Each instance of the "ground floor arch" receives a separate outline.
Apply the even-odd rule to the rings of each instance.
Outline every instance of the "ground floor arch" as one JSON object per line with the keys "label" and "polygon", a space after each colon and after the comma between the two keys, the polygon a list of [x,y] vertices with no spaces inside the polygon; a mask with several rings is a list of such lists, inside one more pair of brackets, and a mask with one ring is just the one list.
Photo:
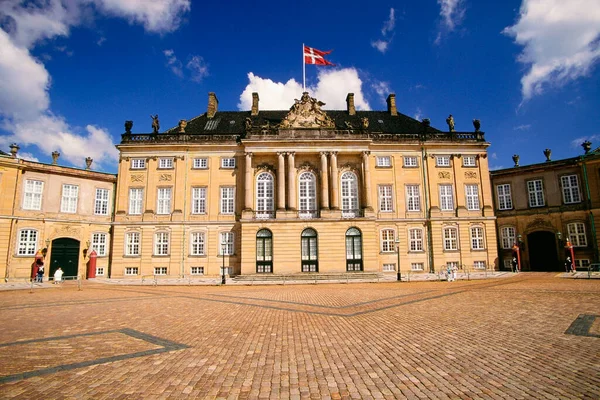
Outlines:
{"label": "ground floor arch", "polygon": [[59,238],[52,241],[50,256],[49,277],[53,277],[55,271],[60,267],[63,271],[63,276],[67,277],[72,276],[78,276],[78,270],[80,247],[80,241],[70,238]]}
{"label": "ground floor arch", "polygon": [[549,231],[538,231],[527,234],[527,249],[529,256],[529,265],[531,271],[557,271],[562,270],[562,267],[558,257],[557,246],[557,240],[555,234]]}

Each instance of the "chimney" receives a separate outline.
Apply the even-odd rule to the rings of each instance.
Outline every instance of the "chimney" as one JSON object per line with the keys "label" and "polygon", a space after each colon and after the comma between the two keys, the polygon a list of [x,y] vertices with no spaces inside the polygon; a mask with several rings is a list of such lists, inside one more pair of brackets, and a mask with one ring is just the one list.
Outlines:
{"label": "chimney", "polygon": [[218,109],[218,100],[214,92],[209,92],[209,97],[207,111],[207,117],[212,119],[215,115]]}
{"label": "chimney", "polygon": [[53,162],[52,160],[52,165],[57,165],[58,157],[59,159],[60,153],[58,151],[54,151],[50,154],[52,155]]}
{"label": "chimney", "polygon": [[252,101],[251,116],[257,116],[259,113],[259,96],[257,92],[253,92],[252,95]]}
{"label": "chimney", "polygon": [[387,99],[388,111],[392,116],[396,116],[398,115],[397,111],[396,104],[395,94],[389,94],[388,98]]}
{"label": "chimney", "polygon": [[17,156],[18,150],[21,148],[15,143],[14,143],[10,145],[10,151],[12,158],[16,158]]}
{"label": "chimney", "polygon": [[354,101],[354,93],[348,93],[346,100],[347,104],[347,110],[349,115],[355,115],[356,113],[356,111]]}

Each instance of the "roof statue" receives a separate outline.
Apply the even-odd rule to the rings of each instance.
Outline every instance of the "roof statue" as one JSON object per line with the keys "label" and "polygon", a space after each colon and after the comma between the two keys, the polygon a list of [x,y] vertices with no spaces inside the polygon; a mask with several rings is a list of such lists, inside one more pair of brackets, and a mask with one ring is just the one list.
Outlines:
{"label": "roof statue", "polygon": [[153,121],[152,123],[153,133],[156,134],[159,132],[160,126],[159,120],[158,118],[158,114],[154,115],[155,116],[150,115]]}
{"label": "roof statue", "polygon": [[449,128],[449,132],[454,132],[455,128],[454,130],[454,120],[452,115],[451,113],[447,119],[446,120],[447,125],[448,123]]}
{"label": "roof statue", "polygon": [[309,96],[308,92],[304,92],[300,100],[295,99],[295,104],[291,107],[289,112],[282,121],[280,125],[281,128],[334,128],[335,126],[333,120],[320,108],[326,104]]}
{"label": "roof statue", "polygon": [[133,121],[129,120],[126,120],[124,125],[126,133],[129,134],[131,134],[131,130],[133,126]]}

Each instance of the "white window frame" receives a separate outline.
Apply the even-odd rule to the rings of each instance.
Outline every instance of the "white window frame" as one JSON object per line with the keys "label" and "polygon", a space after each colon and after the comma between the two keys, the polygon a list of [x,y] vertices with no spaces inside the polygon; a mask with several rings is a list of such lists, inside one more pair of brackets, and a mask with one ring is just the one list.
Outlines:
{"label": "white window frame", "polygon": [[136,170],[145,169],[146,167],[146,159],[144,158],[132,158],[131,161],[130,168],[133,169],[138,169]]}
{"label": "white window frame", "polygon": [[63,184],[62,187],[61,208],[61,212],[66,213],[77,213],[78,198],[79,186],[70,184]]}
{"label": "white window frame", "polygon": [[381,253],[395,253],[395,229],[386,228],[381,230],[380,234],[381,242]]}
{"label": "white window frame", "polygon": [[506,227],[501,227],[501,241],[502,249],[512,249],[513,246],[516,242],[516,228],[513,226],[504,226]]}
{"label": "white window frame", "polygon": [[418,167],[418,157],[416,156],[404,156],[403,159],[403,166],[406,167]]}
{"label": "white window frame", "polygon": [[206,214],[207,189],[206,187],[192,187],[192,207],[191,214]]}
{"label": "white window frame", "polygon": [[458,250],[458,228],[454,226],[444,227],[442,231],[443,245],[445,251],[454,251]]}
{"label": "white window frame", "polygon": [[421,211],[420,204],[420,189],[419,185],[405,185],[406,199],[406,205],[407,211],[416,212]]}
{"label": "white window frame", "polygon": [[563,200],[564,204],[573,204],[581,202],[581,196],[578,179],[578,175],[572,174],[568,175],[561,176],[561,183],[563,195]]}
{"label": "white window frame", "polygon": [[448,155],[436,155],[435,157],[436,163],[436,167],[450,167],[450,156]]}
{"label": "white window frame", "polygon": [[511,189],[511,184],[500,184],[496,185],[496,189],[498,201],[498,210],[511,210],[513,207]]}
{"label": "white window frame", "polygon": [[226,169],[234,169],[236,165],[234,157],[223,157],[225,158],[221,158],[221,168]]}
{"label": "white window frame", "polygon": [[379,201],[379,208],[380,212],[394,212],[393,201],[393,186],[390,184],[386,184],[384,185],[378,185]]}
{"label": "white window frame", "polygon": [[44,182],[39,180],[27,179],[25,183],[23,203],[23,209],[28,210],[41,210],[43,192]]}
{"label": "white window frame", "polygon": [[156,215],[167,215],[171,213],[171,205],[172,191],[172,187],[159,187],[157,190],[157,204]]}
{"label": "white window frame", "polygon": [[129,276],[134,276],[139,274],[139,270],[138,267],[125,267],[125,270],[124,275]]}
{"label": "white window frame", "polygon": [[474,184],[469,184],[465,185],[466,205],[468,210],[473,211],[481,210],[480,209],[479,194],[478,190],[480,185]]}
{"label": "white window frame", "polygon": [[191,266],[190,269],[190,274],[193,275],[204,275],[204,266]]}
{"label": "white window frame", "polygon": [[154,234],[154,256],[168,256],[170,253],[170,232],[161,231]]}
{"label": "white window frame", "polygon": [[193,168],[196,169],[208,169],[208,158],[194,158],[193,161]]}
{"label": "white window frame", "polygon": [[357,175],[351,171],[346,171],[341,176],[341,189],[342,211],[342,217],[355,217],[359,215],[359,210],[358,179]]}
{"label": "white window frame", "polygon": [[96,269],[96,276],[104,276],[105,274],[105,268],[100,266],[97,266]]}
{"label": "white window frame", "polygon": [[382,267],[382,272],[392,272],[396,270],[396,264],[394,263],[384,263]]}
{"label": "white window frame", "polygon": [[[220,256],[230,256],[234,255],[235,247],[235,233],[230,231],[228,232],[220,232],[219,237],[219,247],[218,252]],[[222,253],[225,247],[225,254]],[[226,246],[222,246],[225,242]]]}
{"label": "white window frame", "polygon": [[390,168],[392,167],[391,156],[377,156],[376,159],[376,166],[379,167],[386,168]]}
{"label": "white window frame", "polygon": [[144,188],[129,188],[129,209],[128,211],[130,215],[142,215],[143,199]]}
{"label": "white window frame", "polygon": [[159,158],[158,163],[158,169],[173,169],[174,167],[174,159],[171,157],[167,157],[169,158]]}
{"label": "white window frame", "polygon": [[439,188],[440,204],[440,211],[454,211],[453,194],[453,184],[441,184],[437,187]]}
{"label": "white window frame", "polygon": [[167,275],[168,273],[168,268],[166,267],[154,267],[154,274],[152,275]]}
{"label": "white window frame", "polygon": [[20,229],[17,238],[18,241],[17,246],[17,256],[35,256],[38,243],[38,231],[34,229]]}
{"label": "white window frame", "polygon": [[588,259],[575,259],[575,263],[576,269],[583,268],[587,269],[588,268],[590,264],[590,260]]}
{"label": "white window frame", "polygon": [[478,270],[485,270],[486,268],[486,261],[474,261],[473,264],[473,269]]}
{"label": "white window frame", "polygon": [[573,247],[587,247],[587,240],[585,224],[582,222],[573,222],[567,224],[567,229],[568,237],[570,240]]}
{"label": "white window frame", "polygon": [[95,202],[94,211],[95,215],[109,215],[109,190],[105,189],[97,188],[95,195]]}
{"label": "white window frame", "polygon": [[204,256],[206,247],[206,236],[205,232],[199,231],[195,231],[190,233],[190,255],[195,256]]}
{"label": "white window frame", "polygon": [[256,213],[256,218],[270,218],[273,216],[274,206],[274,176],[268,172],[260,172],[256,177],[255,195]]}
{"label": "white window frame", "polygon": [[90,247],[90,251],[95,249],[97,256],[102,257],[107,255],[107,249],[108,237],[107,233],[93,233]]}
{"label": "white window frame", "polygon": [[464,155],[462,156],[463,162],[463,167],[476,167],[477,165],[476,160],[476,156],[474,155]]}
{"label": "white window frame", "polygon": [[530,208],[537,207],[541,207],[545,206],[545,200],[543,190],[543,182],[540,178],[535,180],[531,180],[527,181],[528,198],[529,206]]}
{"label": "white window frame", "polygon": [[420,262],[412,262],[411,265],[411,271],[423,271],[424,269],[424,263]]}
{"label": "white window frame", "polygon": [[423,241],[423,229],[419,228],[409,228],[409,252],[424,252]]}
{"label": "white window frame", "polygon": [[220,200],[220,210],[221,214],[234,214],[235,210],[235,187],[229,186],[220,186],[220,193],[221,197]]}
{"label": "white window frame", "polygon": [[483,226],[471,226],[470,229],[470,234],[471,250],[485,250],[485,245],[484,230]]}
{"label": "white window frame", "polygon": [[133,232],[126,232],[125,237],[125,256],[140,256],[141,240],[141,232],[131,231]]}
{"label": "white window frame", "polygon": [[311,218],[316,217],[318,209],[317,209],[316,186],[316,177],[314,173],[309,171],[305,171],[300,174],[298,181],[299,189],[298,187],[299,207],[299,216],[302,218]]}

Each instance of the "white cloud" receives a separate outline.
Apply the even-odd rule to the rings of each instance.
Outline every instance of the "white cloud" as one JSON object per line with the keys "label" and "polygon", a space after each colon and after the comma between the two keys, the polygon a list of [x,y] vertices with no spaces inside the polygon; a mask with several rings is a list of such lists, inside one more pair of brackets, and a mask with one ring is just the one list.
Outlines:
{"label": "white cloud", "polygon": [[[369,110],[370,106],[366,100],[362,91],[362,81],[358,75],[358,71],[353,68],[332,70],[321,70],[318,74],[316,87],[307,87],[307,91],[314,97],[326,103],[323,109],[340,110],[346,108],[346,97],[348,93],[354,93],[355,103],[356,108],[360,110]],[[248,75],[249,83],[241,94],[237,109],[244,110],[250,110],[252,103],[252,92],[258,92],[260,99],[260,110],[284,110],[290,108],[295,99],[301,98],[302,90],[302,85],[293,79],[291,79],[284,83],[256,76],[251,71]]]}
{"label": "white cloud", "polygon": [[418,106],[413,117],[416,120],[421,121],[422,115],[423,115],[422,111]]}
{"label": "white cloud", "polygon": [[33,153],[23,152],[19,152],[17,155],[18,158],[29,161],[39,162],[39,159],[32,154]]}
{"label": "white cloud", "polygon": [[[437,2],[440,6],[440,15],[442,19],[444,30],[447,32],[452,32],[457,26],[461,24],[464,18],[465,14],[464,0],[437,0]],[[442,38],[442,31],[439,31],[437,37],[434,43],[439,44]]]}
{"label": "white cloud", "polygon": [[102,46],[103,43],[107,40],[104,36],[100,37],[96,43],[98,46]]}
{"label": "white cloud", "polygon": [[529,130],[531,128],[531,124],[523,124],[518,126],[517,126],[513,128],[513,130],[517,130],[524,131]]}
{"label": "white cloud", "polygon": [[494,160],[497,160],[498,158],[497,154],[498,153],[494,152],[490,154],[490,158]]}
{"label": "white cloud", "polygon": [[582,143],[586,141],[590,141],[592,144],[596,141],[600,139],[600,134],[595,134],[597,135],[586,136],[580,137],[572,140],[570,144],[572,148],[576,148],[580,147]]}
{"label": "white cloud", "polygon": [[395,26],[395,9],[391,7],[388,19],[384,23],[382,30],[381,28],[382,39],[371,41],[371,46],[375,48],[382,53],[386,52],[393,38],[393,33]]}
{"label": "white cloud", "polygon": [[181,63],[174,54],[174,52],[172,49],[168,49],[163,51],[163,53],[167,59],[167,65],[174,74],[182,79],[183,75],[182,65]]}
{"label": "white cloud", "polygon": [[524,47],[517,60],[530,67],[521,80],[523,101],[525,101],[538,94],[542,93],[546,84],[559,86],[587,74],[596,61],[600,58],[600,46],[598,42],[600,35],[600,2],[596,0],[523,0],[518,21],[514,25],[504,29],[503,33],[514,38],[516,43]]}
{"label": "white cloud", "polygon": [[380,81],[375,81],[371,84],[371,88],[376,92],[380,99],[380,100],[383,104],[387,104],[387,97],[391,92],[388,82]]}
{"label": "white cloud", "polygon": [[371,41],[371,46],[375,48],[382,53],[385,53],[387,50],[389,43],[389,42],[381,40]]}
{"label": "white cloud", "polygon": [[392,33],[395,27],[395,12],[394,8],[391,8],[388,20],[384,22],[384,25],[381,31],[382,35],[385,37],[388,33]]}
{"label": "white cloud", "polygon": [[209,76],[208,70],[208,66],[205,62],[201,56],[196,55],[191,57],[191,58],[186,65],[186,67],[190,72],[191,76],[190,79],[195,82],[200,83],[204,77]]}

